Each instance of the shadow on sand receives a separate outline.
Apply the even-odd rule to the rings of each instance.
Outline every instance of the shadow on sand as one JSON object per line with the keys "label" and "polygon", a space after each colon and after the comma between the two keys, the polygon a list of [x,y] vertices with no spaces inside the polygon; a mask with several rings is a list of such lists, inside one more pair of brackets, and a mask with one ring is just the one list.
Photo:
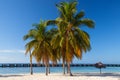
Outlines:
{"label": "shadow on sand", "polygon": [[91,76],[102,77],[115,77],[120,78],[120,73],[101,73],[103,74],[95,73],[74,73],[73,76],[89,76],[93,77]]}
{"label": "shadow on sand", "polygon": [[0,77],[18,77],[23,76],[25,75],[0,75]]}

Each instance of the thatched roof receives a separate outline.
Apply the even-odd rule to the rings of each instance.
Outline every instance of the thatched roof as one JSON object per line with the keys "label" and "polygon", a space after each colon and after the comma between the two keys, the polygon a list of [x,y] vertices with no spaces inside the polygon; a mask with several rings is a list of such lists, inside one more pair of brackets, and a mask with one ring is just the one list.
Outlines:
{"label": "thatched roof", "polygon": [[95,67],[98,68],[105,68],[106,67],[105,64],[101,63],[103,62],[99,62],[95,64]]}

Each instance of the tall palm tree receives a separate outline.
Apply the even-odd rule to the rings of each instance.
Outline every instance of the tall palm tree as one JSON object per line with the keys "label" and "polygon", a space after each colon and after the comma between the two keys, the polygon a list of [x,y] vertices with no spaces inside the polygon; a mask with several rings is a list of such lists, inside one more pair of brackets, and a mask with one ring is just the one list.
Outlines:
{"label": "tall palm tree", "polygon": [[[88,26],[90,28],[94,28],[94,22],[91,20],[87,18],[84,18],[84,13],[85,12],[81,11],[77,13],[77,7],[76,9],[77,1],[73,0],[69,2],[60,2],[60,3],[56,5],[59,11],[60,15],[56,20],[52,20],[48,21],[48,24],[55,24],[59,27],[58,28],[59,33],[57,35],[56,33],[56,38],[55,36],[53,40],[55,47],[57,43],[60,48],[61,48],[61,52],[63,63],[63,68],[65,65],[65,61],[67,62],[68,70],[71,76],[70,66],[70,62],[71,63],[74,57],[74,56],[81,59],[82,57],[83,50],[85,52],[86,52],[90,50],[91,49],[90,42],[90,38],[87,32],[84,31],[80,29],[82,25]],[[65,73],[65,67],[64,69],[64,75]]]}
{"label": "tall palm tree", "polygon": [[32,62],[32,57],[31,50],[33,46],[32,47],[31,42],[30,42],[25,45],[26,49],[26,54],[29,53],[30,63],[30,74],[33,75],[33,71]]}
{"label": "tall palm tree", "polygon": [[[47,21],[47,25],[57,25],[56,33],[54,34],[53,35],[51,42],[51,44],[54,50],[56,50],[57,55],[58,54],[62,57],[63,65],[63,74],[65,74],[65,53],[64,55],[65,51],[65,45],[64,36],[65,38],[64,34],[65,30],[64,25],[62,25],[62,20],[61,22],[60,18],[55,19],[57,20],[49,20]],[[61,26],[63,27],[60,27]],[[64,57],[63,58],[63,56],[64,56]]]}
{"label": "tall palm tree", "polygon": [[45,63],[46,71],[46,75],[48,75],[48,73],[49,69],[48,71],[49,61],[50,60],[52,53],[52,48],[51,48],[47,35],[48,37],[46,30],[46,22],[45,21],[41,21],[40,24],[35,24],[35,26],[34,24],[35,28],[30,30],[27,35],[24,36],[24,40],[29,39],[31,39],[31,41],[27,44],[30,45],[30,49],[26,50],[28,51],[32,49],[32,56],[34,56],[37,62],[41,62],[42,61],[44,65]]}

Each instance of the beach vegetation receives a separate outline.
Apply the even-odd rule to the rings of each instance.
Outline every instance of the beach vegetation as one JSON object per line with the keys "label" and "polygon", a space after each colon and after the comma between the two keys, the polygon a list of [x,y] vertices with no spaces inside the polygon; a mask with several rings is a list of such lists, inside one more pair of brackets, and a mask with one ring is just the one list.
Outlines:
{"label": "beach vegetation", "polygon": [[[48,75],[49,60],[50,61],[54,63],[52,64],[56,64],[58,62],[56,61],[62,60],[63,64],[63,74],[65,74],[65,62],[67,65],[67,74],[68,72],[71,76],[72,75],[70,67],[70,65],[75,57],[78,59],[82,59],[82,57],[83,53],[87,53],[86,52],[91,50],[90,39],[90,38],[89,34],[85,31],[80,28],[83,27],[94,28],[94,23],[91,19],[87,18],[85,18],[85,12],[83,11],[79,11],[78,13],[77,6],[78,2],[76,0],[72,0],[70,1],[64,1],[57,4],[56,3],[57,10],[58,8],[59,16],[54,20],[50,20],[42,21],[38,24],[33,25],[35,26],[35,27],[29,31],[27,35],[24,36],[24,40],[28,39],[32,39],[26,44],[26,53],[32,50],[32,56],[34,56],[37,62],[41,62],[42,61],[44,65],[45,63],[46,69],[46,75]],[[48,30],[47,31],[47,26],[50,26],[53,25],[57,27],[58,28],[52,28]]]}
{"label": "beach vegetation", "polygon": [[90,43],[90,37],[88,33],[81,29],[82,25],[83,26],[90,28],[94,28],[94,23],[91,19],[87,18],[84,18],[85,14],[84,11],[81,11],[77,13],[77,7],[76,9],[77,3],[77,1],[73,0],[74,1],[66,2],[61,2],[56,5],[57,8],[59,12],[59,17],[56,18],[56,20],[50,20],[49,19],[48,24],[56,24],[56,25],[58,28],[58,34],[54,34],[57,35],[51,40],[53,40],[52,43],[55,48],[56,48],[60,47],[61,51],[60,51],[63,63],[63,69],[64,69],[63,73],[65,74],[65,61],[67,64],[67,71],[71,76],[70,64],[74,58],[75,57],[79,59],[82,59],[82,53],[85,52],[90,51],[91,48]]}
{"label": "beach vegetation", "polygon": [[27,33],[24,37],[24,40],[30,39],[30,40],[26,45],[26,53],[27,53],[31,50],[32,50],[31,55],[35,57],[33,58],[35,58],[37,62],[43,62],[44,66],[45,64],[46,70],[46,75],[48,75],[49,71],[49,61],[51,60],[55,60],[53,62],[56,60],[52,58],[54,58],[52,52],[53,51],[51,46],[49,42],[50,42],[50,38],[51,38],[48,33],[52,32],[50,31],[47,32],[46,27],[46,22],[41,20],[39,24],[34,24],[33,26],[35,27],[33,29],[29,30],[28,35]]}

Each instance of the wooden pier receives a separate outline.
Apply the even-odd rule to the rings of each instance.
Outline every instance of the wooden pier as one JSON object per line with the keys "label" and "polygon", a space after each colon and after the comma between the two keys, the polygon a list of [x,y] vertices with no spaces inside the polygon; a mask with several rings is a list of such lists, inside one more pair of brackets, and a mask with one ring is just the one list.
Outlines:
{"label": "wooden pier", "polygon": [[[7,63],[3,64],[0,64],[0,67],[4,68],[7,67],[12,67],[10,68],[17,67],[30,67],[30,64],[28,63],[21,63],[23,64],[19,63],[15,63],[11,64],[12,63],[8,64]],[[96,65],[94,64],[72,64],[69,66],[74,67],[94,67]],[[120,64],[105,64],[106,67],[120,67]],[[33,67],[46,67],[42,64],[34,64],[36,63],[32,64]],[[54,67],[62,67],[62,64],[56,64],[58,65],[54,65]],[[53,67],[53,64],[50,64],[50,67]]]}

